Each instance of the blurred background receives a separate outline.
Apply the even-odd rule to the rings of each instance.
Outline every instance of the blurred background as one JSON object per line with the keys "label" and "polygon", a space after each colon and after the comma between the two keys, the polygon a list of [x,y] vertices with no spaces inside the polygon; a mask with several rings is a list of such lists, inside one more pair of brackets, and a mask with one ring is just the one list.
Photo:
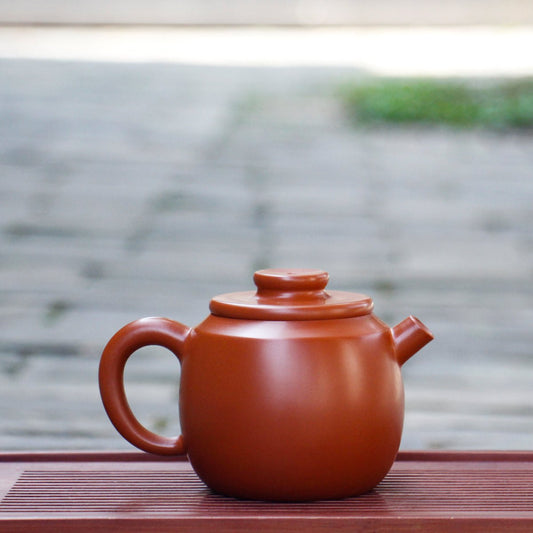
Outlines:
{"label": "blurred background", "polygon": [[[507,2],[378,0],[221,1],[217,0],[16,1],[0,0],[0,450],[132,449],[113,429],[102,408],[97,385],[98,358],[107,340],[125,323],[144,316],[168,316],[193,327],[207,315],[210,298],[220,293],[253,289],[252,272],[267,267],[316,267],[330,272],[329,289],[368,293],[374,300],[376,314],[391,325],[414,313],[435,333],[435,340],[403,367],[407,398],[402,449],[531,449],[533,444],[533,58],[533,1],[521,0]],[[128,362],[126,377],[129,399],[139,418],[150,428],[171,436],[179,431],[177,408],[179,366],[173,356],[161,349],[144,348]]]}

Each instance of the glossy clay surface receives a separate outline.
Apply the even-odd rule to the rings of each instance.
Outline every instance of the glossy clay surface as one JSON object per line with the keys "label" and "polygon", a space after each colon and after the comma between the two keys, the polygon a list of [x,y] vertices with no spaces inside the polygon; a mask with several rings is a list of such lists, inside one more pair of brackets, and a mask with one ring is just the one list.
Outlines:
{"label": "glossy clay surface", "polygon": [[[325,291],[328,275],[320,271],[294,270],[269,270],[256,273],[257,292],[235,293],[214,298],[210,306],[212,313],[194,330],[168,319],[150,318],[131,323],[116,334],[104,350],[100,371],[100,386],[105,407],[112,421],[123,436],[139,448],[156,453],[173,454],[188,453],[192,466],[207,485],[217,492],[234,497],[283,501],[300,501],[353,496],[370,490],[386,475],[394,460],[400,444],[404,407],[400,366],[433,337],[417,319],[410,317],[392,329],[372,315],[372,300],[365,295]],[[127,404],[122,382],[123,367],[130,354],[145,344],[160,344],[172,350],[182,363],[179,407],[183,435],[174,439],[162,437],[148,431],[137,422]]]}

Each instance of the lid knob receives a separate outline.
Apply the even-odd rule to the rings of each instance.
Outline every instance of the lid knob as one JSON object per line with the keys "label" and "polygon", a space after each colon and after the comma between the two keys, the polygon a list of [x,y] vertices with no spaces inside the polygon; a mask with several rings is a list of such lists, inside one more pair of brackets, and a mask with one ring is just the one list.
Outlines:
{"label": "lid knob", "polygon": [[328,282],[329,276],[327,272],[321,270],[307,269],[268,269],[257,271],[254,275],[254,282],[257,287],[257,293],[259,296],[279,292],[320,291],[324,290]]}

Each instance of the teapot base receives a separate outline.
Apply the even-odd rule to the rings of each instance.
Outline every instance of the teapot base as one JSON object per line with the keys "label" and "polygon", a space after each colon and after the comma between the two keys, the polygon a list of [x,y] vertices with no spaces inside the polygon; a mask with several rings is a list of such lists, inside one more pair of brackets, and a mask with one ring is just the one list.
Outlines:
{"label": "teapot base", "polygon": [[[305,468],[301,464],[296,468],[290,469],[291,458],[283,457],[277,462],[271,458],[268,465],[259,463],[257,469],[241,469],[242,464],[239,457],[229,458],[218,464],[218,468],[212,463],[208,465],[205,472],[202,464],[191,463],[197,474],[214,493],[234,499],[285,503],[344,499],[359,496],[372,490],[380,483],[390,470],[397,454],[397,448],[379,457],[354,457],[354,462],[336,461],[334,457],[325,457],[321,460],[315,457]],[[294,463],[299,462],[293,456]]]}
{"label": "teapot base", "polygon": [[209,487],[212,492],[218,495],[233,499],[245,501],[258,501],[278,503],[304,503],[320,501],[330,501],[339,500],[361,496],[373,490],[382,480],[386,476],[389,469],[379,479],[366,484],[351,488],[342,490],[337,487],[333,490],[317,490],[307,487],[302,487],[290,491],[284,490],[279,490],[279,487],[274,487],[273,490],[269,490],[264,487],[260,489],[238,490],[233,490],[227,487]]}

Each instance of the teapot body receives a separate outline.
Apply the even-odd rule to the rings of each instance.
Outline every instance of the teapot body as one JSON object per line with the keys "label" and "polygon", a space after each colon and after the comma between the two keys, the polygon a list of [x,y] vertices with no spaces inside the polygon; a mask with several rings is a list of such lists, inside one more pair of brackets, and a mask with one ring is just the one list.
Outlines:
{"label": "teapot body", "polygon": [[183,353],[180,392],[180,417],[184,442],[193,468],[209,487],[222,494],[244,498],[286,501],[299,501],[353,496],[370,490],[385,476],[394,461],[401,439],[404,408],[403,386],[390,329],[372,314],[356,317],[326,320],[265,321],[239,320],[211,315],[190,333]]}

